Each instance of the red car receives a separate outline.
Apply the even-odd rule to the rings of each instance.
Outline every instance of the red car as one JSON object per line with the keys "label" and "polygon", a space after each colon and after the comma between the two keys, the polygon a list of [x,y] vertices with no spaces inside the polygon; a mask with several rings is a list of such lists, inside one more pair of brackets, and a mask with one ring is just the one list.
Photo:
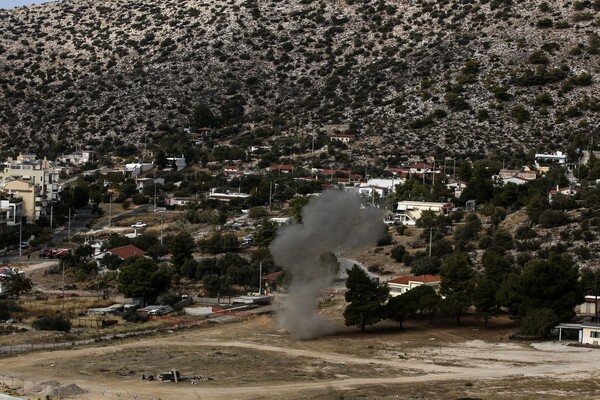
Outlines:
{"label": "red car", "polygon": [[53,258],[54,254],[53,250],[49,248],[47,248],[39,251],[39,257],[42,258]]}
{"label": "red car", "polygon": [[70,254],[70,250],[68,249],[58,249],[53,252],[53,256],[57,258],[60,258],[69,254]]}

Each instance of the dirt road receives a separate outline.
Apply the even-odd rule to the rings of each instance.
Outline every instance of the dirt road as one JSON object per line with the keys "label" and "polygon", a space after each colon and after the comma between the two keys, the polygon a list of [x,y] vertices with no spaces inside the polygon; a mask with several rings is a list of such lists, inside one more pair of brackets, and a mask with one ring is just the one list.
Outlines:
{"label": "dirt road", "polygon": [[[405,346],[403,359],[398,359],[397,344],[385,345],[371,357],[350,355],[343,347],[339,351],[313,350],[300,347],[319,347],[319,342],[274,341],[278,344],[264,344],[265,338],[258,339],[250,334],[245,340],[219,340],[224,331],[220,326],[218,330],[203,330],[181,333],[162,338],[150,338],[103,347],[95,347],[26,354],[18,357],[1,359],[2,369],[7,377],[23,381],[53,379],[65,383],[74,383],[89,391],[78,398],[97,399],[245,399],[303,398],[316,393],[329,393],[379,385],[414,385],[447,382],[518,379],[546,380],[555,382],[588,380],[598,381],[600,361],[596,350],[568,347],[561,344],[545,344],[535,347],[529,345],[501,343],[492,344],[477,340],[444,345],[438,343],[434,346]],[[310,359],[317,369],[324,362],[348,366],[359,371],[367,366],[381,367],[390,372],[385,376],[337,377],[333,379],[316,379],[312,381],[290,382],[289,371],[280,371],[281,376],[271,375],[266,383],[227,385],[214,382],[168,384],[114,376],[83,376],[75,372],[65,380],[65,370],[55,371],[53,362],[57,363],[73,359],[73,367],[84,360],[92,364],[96,358],[121,354],[135,349],[150,348],[157,352],[166,347],[170,349],[211,348],[246,350],[251,349],[281,357]]]}

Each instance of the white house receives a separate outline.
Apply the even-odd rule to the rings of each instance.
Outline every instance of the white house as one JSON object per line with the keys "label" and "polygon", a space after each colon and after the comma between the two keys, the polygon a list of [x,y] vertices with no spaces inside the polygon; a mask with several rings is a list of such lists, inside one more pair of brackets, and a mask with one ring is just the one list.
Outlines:
{"label": "white house", "polygon": [[376,193],[378,197],[382,198],[388,195],[388,188],[378,186],[370,185],[368,186],[360,186],[358,187],[358,191],[359,195],[370,197],[374,196]]}
{"label": "white house", "polygon": [[130,163],[125,165],[123,169],[123,173],[127,176],[134,178],[147,171],[151,170],[154,166],[152,163]]}
{"label": "white house", "polygon": [[566,154],[562,153],[561,151],[557,151],[557,152],[553,154],[535,153],[535,159],[534,164],[536,169],[542,172],[546,172],[553,166],[558,166],[563,167],[567,164],[566,160],[567,158]]}
{"label": "white house", "polygon": [[552,203],[554,198],[558,195],[568,196],[571,197],[575,196],[578,192],[578,190],[577,189],[572,187],[560,188],[557,186],[558,187],[554,190],[549,191],[548,200],[550,204]]}
{"label": "white house", "polygon": [[224,202],[229,202],[232,200],[245,200],[249,198],[251,194],[232,192],[228,190],[224,192],[217,192],[217,189],[212,188],[208,196],[209,200],[210,199],[216,200]]}
{"label": "white house", "polygon": [[425,275],[415,276],[410,275],[398,277],[387,282],[391,296],[396,296],[401,295],[414,288],[418,286],[425,285],[433,287],[436,292],[438,292],[441,284],[441,279],[438,277],[430,275]]}
{"label": "white house", "polygon": [[455,205],[451,203],[423,202],[419,201],[399,201],[397,208],[399,220],[404,224],[412,226],[416,225],[417,220],[421,218],[421,214],[425,211],[431,211],[440,215],[445,215],[449,213]]}
{"label": "white house", "polygon": [[330,136],[330,140],[334,141],[339,141],[345,143],[349,143],[355,140],[356,136],[351,134],[335,134]]}

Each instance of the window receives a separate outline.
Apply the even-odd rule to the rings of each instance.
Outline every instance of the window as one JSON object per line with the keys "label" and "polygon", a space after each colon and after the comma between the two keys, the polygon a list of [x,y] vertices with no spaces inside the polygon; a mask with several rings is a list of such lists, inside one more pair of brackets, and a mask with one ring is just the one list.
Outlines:
{"label": "window", "polygon": [[593,338],[600,338],[600,332],[596,331],[591,331],[590,333],[590,337]]}

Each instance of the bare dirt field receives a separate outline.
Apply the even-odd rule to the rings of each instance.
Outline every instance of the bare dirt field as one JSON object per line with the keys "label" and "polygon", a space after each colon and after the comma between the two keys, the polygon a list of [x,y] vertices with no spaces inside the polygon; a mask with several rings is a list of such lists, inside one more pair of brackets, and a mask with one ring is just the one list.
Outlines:
{"label": "bare dirt field", "polygon": [[[598,350],[565,346],[554,341],[539,344],[507,342],[507,337],[513,325],[509,319],[497,318],[486,331],[479,322],[466,318],[461,327],[441,320],[432,329],[426,321],[409,322],[402,331],[393,325],[376,325],[363,334],[355,328],[344,327],[339,314],[340,304],[334,304],[324,312],[340,327],[335,335],[307,341],[298,341],[279,329],[275,317],[262,315],[236,322],[163,334],[159,336],[123,340],[66,350],[31,353],[1,359],[0,383],[5,383],[5,392],[31,399],[45,398],[42,381],[55,381],[63,385],[62,397],[82,399],[295,399],[448,399],[471,398],[500,399],[596,399],[600,397],[600,360]],[[165,383],[141,380],[142,374],[155,374],[175,368],[185,377],[197,377],[196,382]]]}

